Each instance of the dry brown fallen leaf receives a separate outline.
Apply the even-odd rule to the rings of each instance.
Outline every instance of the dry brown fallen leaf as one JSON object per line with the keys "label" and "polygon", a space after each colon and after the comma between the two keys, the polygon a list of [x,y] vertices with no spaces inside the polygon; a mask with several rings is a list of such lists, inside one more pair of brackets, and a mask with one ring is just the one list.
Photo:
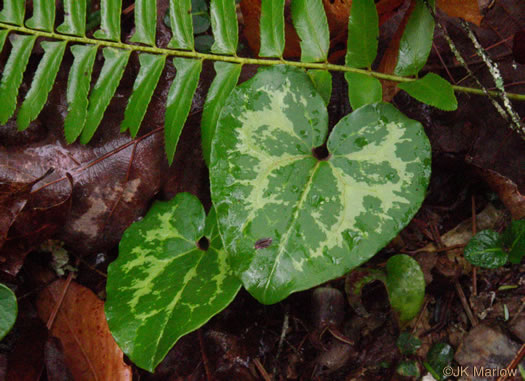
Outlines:
{"label": "dry brown fallen leaf", "polygon": [[[101,381],[112,380],[119,381],[132,380],[132,371],[130,366],[125,364],[123,360],[123,353],[117,345],[110,332],[106,320],[104,310],[104,302],[97,297],[92,291],[74,282],[70,283],[51,330],[51,334],[60,339],[64,348],[65,360],[76,381]],[[38,298],[37,305],[39,316],[44,321],[48,320],[65,287],[66,281],[59,279],[42,291]]]}

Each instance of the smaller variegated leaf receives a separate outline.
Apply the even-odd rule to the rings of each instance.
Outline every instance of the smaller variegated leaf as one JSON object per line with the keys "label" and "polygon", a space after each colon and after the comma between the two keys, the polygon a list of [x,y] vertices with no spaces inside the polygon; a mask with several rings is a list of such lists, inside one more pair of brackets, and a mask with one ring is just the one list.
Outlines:
{"label": "smaller variegated leaf", "polygon": [[433,73],[428,73],[423,78],[413,81],[401,83],[397,84],[399,88],[405,91],[411,96],[419,101],[435,107],[445,111],[453,111],[457,109],[458,105],[452,85],[447,81],[438,75]]}
{"label": "smaller variegated leaf", "polygon": [[[180,337],[200,327],[232,301],[240,288],[240,282],[231,272],[216,225],[216,217],[213,207],[207,218],[200,202],[196,197],[187,193],[181,193],[169,202],[156,202],[144,218],[130,226],[125,232],[119,246],[119,258],[108,267],[106,314],[110,329],[116,341],[129,358],[138,366],[152,372]],[[202,237],[206,237],[209,243],[207,249],[200,243]]]}
{"label": "smaller variegated leaf", "polygon": [[404,116],[393,105],[380,103],[364,106],[339,121],[332,131],[327,142],[328,157],[319,157],[316,148],[322,146],[328,134],[328,114],[324,102],[305,72],[291,67],[276,66],[269,68],[261,68],[255,76],[237,87],[229,97],[221,113],[213,141],[210,168],[211,193],[224,243],[228,250],[231,265],[249,292],[258,300],[267,304],[278,302],[293,292],[306,289],[340,276],[367,260],[388,243],[410,221],[423,201],[430,174],[430,145],[421,124]]}

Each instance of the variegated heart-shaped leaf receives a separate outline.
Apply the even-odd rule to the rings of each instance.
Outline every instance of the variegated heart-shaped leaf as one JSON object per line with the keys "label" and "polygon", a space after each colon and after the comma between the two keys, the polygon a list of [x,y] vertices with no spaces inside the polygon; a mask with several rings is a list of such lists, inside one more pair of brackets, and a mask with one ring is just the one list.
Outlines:
{"label": "variegated heart-shaped leaf", "polygon": [[[206,219],[203,206],[196,197],[187,193],[180,193],[172,201],[155,203],[144,219],[131,225],[125,232],[119,246],[119,258],[108,267],[106,314],[110,329],[116,341],[129,358],[137,365],[152,372],[180,337],[198,328],[223,309],[232,301],[240,288],[240,282],[232,273],[226,261],[226,257],[217,228],[216,217],[213,208]],[[208,238],[208,247],[199,242],[203,236]]]}
{"label": "variegated heart-shaped leaf", "polygon": [[278,66],[261,70],[255,77],[239,86],[231,95],[221,113],[213,143],[210,169],[212,198],[218,217],[219,228],[233,268],[251,294],[260,301],[267,304],[278,302],[293,292],[306,289],[342,275],[367,260],[383,247],[410,221],[423,201],[430,174],[430,145],[421,125],[403,115],[393,105],[380,103],[364,106],[344,118],[335,126],[327,141],[328,158],[319,158],[317,147],[322,146],[328,134],[328,114],[322,99],[305,73],[299,69]]}

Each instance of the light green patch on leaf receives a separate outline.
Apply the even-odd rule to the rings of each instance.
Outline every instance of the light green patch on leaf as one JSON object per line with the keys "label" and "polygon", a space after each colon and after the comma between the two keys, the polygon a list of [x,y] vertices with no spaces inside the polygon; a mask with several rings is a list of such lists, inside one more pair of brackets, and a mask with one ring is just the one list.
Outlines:
{"label": "light green patch on leaf", "polygon": [[346,65],[357,68],[370,67],[375,59],[377,52],[379,32],[378,15],[374,0],[360,0],[352,2],[348,26],[348,35],[346,59]]}
{"label": "light green patch on leaf", "polygon": [[[119,246],[119,257],[108,267],[106,315],[110,329],[116,341],[127,356],[138,366],[152,372],[180,337],[200,327],[232,301],[240,288],[240,283],[231,272],[216,225],[216,218],[213,208],[207,218],[199,200],[195,196],[182,192],[169,202],[156,202],[142,220],[131,225],[125,232]],[[207,237],[210,243],[207,250],[200,250],[196,243],[203,237]]]}
{"label": "light green patch on leaf", "polygon": [[165,144],[166,154],[169,164],[172,164],[178,141],[191,107],[193,97],[198,85],[199,78],[202,68],[202,61],[180,58],[174,59],[174,65],[177,71],[175,79],[173,82],[168,95],[167,101],[165,121]]}
{"label": "light green patch on leaf", "polygon": [[25,130],[29,125],[39,114],[47,101],[48,95],[53,86],[65,52],[66,42],[41,41],[41,46],[44,51],[44,54],[38,66],[31,84],[31,88],[26,95],[23,103],[17,115],[17,122],[19,130]]}
{"label": "light green patch on leaf", "polygon": [[330,101],[332,93],[332,76],[330,72],[325,70],[310,70],[307,72],[315,87],[319,93],[322,97],[326,105],[328,105]]}
{"label": "light green patch on leaf", "polygon": [[[415,8],[409,18],[400,41],[398,58],[396,66],[394,70],[394,74],[402,76],[407,76],[416,75],[423,67],[427,60],[431,50],[434,32],[434,19],[427,7],[424,0],[416,0]],[[432,7],[435,1],[429,0]]]}
{"label": "light green patch on leaf", "polygon": [[2,78],[0,82],[0,99],[2,103],[2,107],[0,107],[0,125],[4,125],[13,114],[16,108],[18,91],[23,79],[23,75],[27,66],[36,38],[35,36],[11,34],[10,39],[12,48],[7,61],[3,69]]}
{"label": "light green patch on leaf", "polygon": [[207,165],[209,166],[212,139],[215,133],[218,118],[227,98],[237,84],[241,71],[242,67],[241,65],[224,62],[216,62],[214,65],[216,75],[208,91],[202,114],[201,125],[201,134],[203,155]]}
{"label": "light green patch on leaf", "polygon": [[0,51],[2,50],[6,40],[8,33],[8,31],[6,30],[0,30]]}
{"label": "light green patch on leaf", "polygon": [[144,0],[136,0],[134,12],[135,14],[135,32],[131,39],[132,42],[136,42],[151,46],[155,46],[156,42],[156,32],[157,10],[156,1]]}
{"label": "light green patch on leaf", "polygon": [[1,283],[0,284],[0,312],[1,310],[0,319],[0,339],[1,341],[12,328],[16,320],[18,311],[17,300],[15,294],[8,287]]}
{"label": "light green patch on leaf", "polygon": [[173,36],[167,47],[175,49],[192,50],[194,47],[193,22],[191,13],[192,9],[192,5],[191,0],[170,0],[170,6],[169,10],[170,20],[170,26],[173,33]]}
{"label": "light green patch on leaf", "polygon": [[457,109],[458,105],[453,89],[450,83],[438,75],[433,73],[429,73],[421,79],[409,82],[399,83],[398,87],[406,92],[411,96],[419,101],[424,103],[446,111],[453,111]]}
{"label": "light green patch on leaf", "polygon": [[327,61],[329,46],[329,29],[326,14],[321,0],[294,0],[291,4],[292,19],[296,31],[300,39],[301,53],[301,62],[312,62]]}
{"label": "light green patch on leaf", "polygon": [[90,141],[97,129],[111,100],[114,95],[122,77],[130,56],[130,51],[126,50],[111,48],[103,48],[104,64],[94,87],[89,98],[89,105],[86,118],[86,123],[81,135],[80,140],[82,144],[86,144]]}
{"label": "light green patch on leaf", "polygon": [[507,262],[508,256],[504,249],[502,236],[499,233],[492,230],[483,230],[476,234],[468,243],[464,250],[464,255],[465,259],[475,266],[486,268],[497,268],[502,266]]}
{"label": "light green patch on leaf", "polygon": [[378,79],[368,75],[359,73],[353,73],[347,72],[345,74],[345,78],[348,84],[348,92],[350,104],[354,110],[365,105],[382,101],[382,85]]}
{"label": "light green patch on leaf", "polygon": [[0,22],[18,25],[19,26],[23,26],[24,19],[25,15],[25,0],[3,0],[3,8],[0,12]]}
{"label": "light green patch on leaf", "polygon": [[[278,302],[293,292],[306,289],[342,275],[366,261],[389,242],[410,220],[418,209],[424,197],[430,174],[430,145],[420,124],[406,117],[389,104],[376,104],[363,107],[344,118],[335,126],[328,140],[327,147],[330,157],[326,160],[317,160],[312,153],[313,148],[323,145],[328,133],[328,116],[324,102],[305,72],[291,67],[276,66],[271,68],[261,68],[257,75],[233,91],[221,113],[213,143],[210,168],[212,199],[217,212],[221,234],[229,253],[232,266],[244,285],[255,298],[266,304]],[[261,240],[271,243],[262,248],[257,243]]]}
{"label": "light green patch on leaf", "polygon": [[100,39],[114,41],[120,41],[120,22],[122,3],[120,0],[101,0],[100,8],[101,20],[100,27],[102,28],[94,33],[94,37]]}
{"label": "light green patch on leaf", "polygon": [[[64,22],[56,28],[59,33],[77,36],[85,36],[86,26],[86,0],[63,0],[64,12]],[[14,0],[19,1],[21,0]]]}
{"label": "light green patch on leaf", "polygon": [[88,105],[88,97],[93,67],[96,58],[97,46],[89,45],[75,45],[70,48],[73,55],[74,60],[69,73],[67,89],[68,113],[64,121],[65,136],[68,143],[74,142],[81,133],[85,125]]}
{"label": "light green patch on leaf", "polygon": [[509,261],[514,264],[519,264],[525,254],[525,219],[512,221],[505,231],[503,235],[503,240],[505,245],[508,249],[509,257]]}
{"label": "light green patch on leaf", "polygon": [[386,283],[390,301],[392,308],[397,311],[402,322],[409,321],[417,315],[422,306],[425,293],[425,283],[423,273],[417,261],[407,255],[401,254],[393,256],[389,259],[386,265],[387,276]]}
{"label": "light green patch on leaf", "polygon": [[238,27],[236,9],[235,0],[211,0],[210,7],[211,22],[213,33],[215,40],[211,50],[213,53],[220,54],[233,55],[237,52],[238,36]]}
{"label": "light green patch on leaf", "polygon": [[29,28],[51,32],[53,31],[55,20],[55,6],[56,0],[33,0],[33,14],[31,18],[26,21],[26,26]]}
{"label": "light green patch on leaf", "polygon": [[282,57],[285,45],[285,35],[284,12],[285,0],[262,0],[261,5],[260,32],[261,39],[259,55],[262,57]]}
{"label": "light green patch on leaf", "polygon": [[134,138],[137,134],[163,70],[167,56],[144,53],[139,54],[140,69],[133,86],[133,92],[129,99],[125,112],[124,120],[121,125],[121,132],[130,129],[130,135]]}

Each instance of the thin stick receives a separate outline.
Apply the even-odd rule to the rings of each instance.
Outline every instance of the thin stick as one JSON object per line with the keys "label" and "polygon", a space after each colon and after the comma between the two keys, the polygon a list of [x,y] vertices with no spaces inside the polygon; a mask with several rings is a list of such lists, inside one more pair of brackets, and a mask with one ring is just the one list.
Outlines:
{"label": "thin stick", "polygon": [[254,358],[254,363],[261,375],[265,381],[272,381],[272,377],[268,374],[264,367],[258,358]]}
{"label": "thin stick", "polygon": [[213,381],[213,379],[211,373],[209,369],[209,364],[208,359],[205,352],[202,334],[201,330],[199,328],[198,333],[198,335],[200,347],[201,355],[206,375],[207,381]]}
{"label": "thin stick", "polygon": [[[473,237],[477,232],[476,211],[475,198],[473,194],[471,198],[472,218],[472,231]],[[472,274],[472,289],[473,295],[477,296],[477,267],[473,265]]]}
{"label": "thin stick", "polygon": [[512,370],[516,368],[517,366],[525,356],[525,344],[523,344],[514,358],[508,366],[507,365],[506,371],[502,371],[503,375],[499,377],[497,381],[505,381]]}
{"label": "thin stick", "polygon": [[463,290],[458,280],[455,280],[454,284],[462,305],[473,327],[477,326],[479,323],[478,319],[476,317],[473,313],[470,307]]}

